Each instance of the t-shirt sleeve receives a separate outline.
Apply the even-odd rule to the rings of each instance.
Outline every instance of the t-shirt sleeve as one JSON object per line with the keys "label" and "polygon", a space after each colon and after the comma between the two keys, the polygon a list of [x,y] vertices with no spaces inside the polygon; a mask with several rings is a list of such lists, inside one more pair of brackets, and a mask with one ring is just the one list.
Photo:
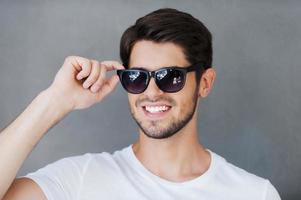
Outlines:
{"label": "t-shirt sleeve", "polygon": [[280,196],[279,195],[279,194],[273,185],[268,181],[267,185],[266,196],[265,200],[281,200]]}
{"label": "t-shirt sleeve", "polygon": [[84,154],[86,155],[65,158],[57,161],[46,166],[36,171],[37,172],[30,173],[23,177],[29,178],[36,182],[40,187],[44,193],[48,200],[59,200],[57,199],[66,200],[75,200],[78,196],[81,189],[81,185],[84,173],[91,157],[90,154]]}

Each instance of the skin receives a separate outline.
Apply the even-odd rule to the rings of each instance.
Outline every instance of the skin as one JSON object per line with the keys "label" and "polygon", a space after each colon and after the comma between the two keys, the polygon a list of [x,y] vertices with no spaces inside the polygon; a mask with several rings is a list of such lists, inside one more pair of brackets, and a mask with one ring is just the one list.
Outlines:
{"label": "skin", "polygon": [[[124,68],[121,64],[115,61],[106,61],[100,62],[76,56],[71,56],[66,58],[61,68],[56,75],[52,84],[38,95],[20,115],[7,127],[0,134],[0,172],[1,176],[0,193],[0,199],[8,200],[27,199],[47,199],[40,188],[34,181],[26,178],[15,179],[16,175],[22,164],[35,146],[48,130],[60,121],[69,113],[75,110],[87,108],[101,101],[114,90],[118,82],[118,76],[107,77],[105,72]],[[139,128],[139,137],[133,146],[134,153],[143,165],[153,173],[167,180],[178,182],[192,179],[202,174],[208,169],[210,162],[210,154],[198,143],[197,130],[197,112],[194,113],[191,120],[180,130],[170,137],[163,139],[150,138]],[[128,95],[131,112],[139,120],[145,128],[154,130],[149,133],[160,135],[160,131],[167,127],[173,122],[177,122],[178,116],[185,116],[191,111],[193,94],[197,94],[198,98],[205,98],[212,88],[216,72],[212,69],[208,69],[203,75],[200,81],[200,86],[197,91],[194,73],[188,73],[185,86],[179,93],[168,94],[159,90],[152,79],[146,91],[140,95]],[[141,66],[149,70],[154,70],[163,66],[169,66],[176,65],[185,67],[189,65],[180,47],[171,43],[158,44],[148,41],[141,41],[135,44],[131,55],[130,66]],[[172,109],[158,122],[151,122],[156,120],[147,118],[135,104],[136,100],[146,97],[148,104],[150,100],[155,101],[164,98],[174,101]]]}
{"label": "skin", "polygon": [[[141,94],[128,94],[129,103],[132,115],[140,122],[143,129],[150,130],[151,134],[157,135],[161,130],[167,129],[174,123],[182,120],[191,113],[193,114],[191,120],[180,130],[170,137],[163,139],[155,139],[148,137],[140,127],[139,132],[139,140],[133,145],[133,149],[137,157],[148,170],[164,179],[176,182],[180,182],[190,180],[203,174],[208,168],[210,164],[210,155],[198,141],[197,124],[197,110],[193,113],[195,106],[195,96],[201,98],[205,98],[212,88],[215,77],[215,73],[213,69],[208,69],[203,75],[198,90],[195,78],[195,72],[187,73],[186,83],[183,89],[176,93],[165,93],[160,90],[152,78],[146,91]],[[130,66],[141,66],[146,69],[152,71],[167,66],[175,66],[186,67],[190,65],[180,47],[172,43],[156,43],[149,41],[140,41],[135,44],[130,59]],[[172,108],[164,118],[156,119],[151,119],[146,117],[140,106],[135,103],[141,99],[147,99],[143,102],[147,105],[150,101],[152,105],[172,104],[167,101],[162,99],[169,99],[174,102]]]}

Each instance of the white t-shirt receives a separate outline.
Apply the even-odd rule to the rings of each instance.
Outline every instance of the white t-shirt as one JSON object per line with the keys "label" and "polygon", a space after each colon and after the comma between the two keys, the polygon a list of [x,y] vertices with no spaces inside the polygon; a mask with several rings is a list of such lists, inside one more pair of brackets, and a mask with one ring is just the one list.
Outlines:
{"label": "white t-shirt", "polygon": [[188,200],[192,199],[217,200],[279,200],[280,198],[276,190],[269,181],[249,173],[229,163],[222,157],[209,150],[211,157],[211,162],[208,170],[200,176],[192,180],[181,182],[172,182],[161,178],[155,175],[145,168],[140,161],[136,158],[131,145],[119,151],[115,151],[112,155],[106,152],[97,154],[87,154],[80,156],[64,158],[32,173],[25,176],[34,180],[42,189],[48,200],[100,200],[98,199],[113,200],[127,199],[129,200],[160,199],[164,200],[179,199]]}

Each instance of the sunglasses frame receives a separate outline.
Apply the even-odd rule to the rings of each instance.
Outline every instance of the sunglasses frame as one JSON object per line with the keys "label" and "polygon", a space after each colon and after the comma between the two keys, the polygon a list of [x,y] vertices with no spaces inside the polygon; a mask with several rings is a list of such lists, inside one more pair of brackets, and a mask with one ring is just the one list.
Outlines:
{"label": "sunglasses frame", "polygon": [[[152,79],[153,77],[158,88],[164,92],[169,93],[175,93],[179,91],[185,86],[186,80],[186,74],[189,72],[201,70],[203,66],[200,66],[200,63],[196,63],[198,64],[191,65],[187,67],[180,67],[176,66],[164,67],[153,71],[149,71],[145,69],[136,67],[130,68],[129,69],[117,70],[117,74],[124,89],[129,93],[136,94],[140,94],[142,93],[148,88],[151,77]],[[184,82],[180,88],[178,90],[174,91],[168,91],[161,89],[159,81],[156,77],[157,77],[156,74],[163,70],[169,70],[171,69],[175,69],[181,71],[183,74],[183,82]],[[126,87],[123,82],[123,73],[128,72],[130,71],[138,71],[146,74],[146,85],[142,92],[130,92]]]}

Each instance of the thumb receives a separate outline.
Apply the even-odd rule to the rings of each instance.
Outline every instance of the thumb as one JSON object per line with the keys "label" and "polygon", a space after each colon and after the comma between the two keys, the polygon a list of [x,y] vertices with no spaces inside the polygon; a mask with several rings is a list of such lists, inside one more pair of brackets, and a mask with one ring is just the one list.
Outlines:
{"label": "thumb", "polygon": [[115,89],[118,82],[119,82],[119,78],[118,75],[114,75],[108,79],[103,85],[101,89],[99,90],[98,94],[100,99],[104,98],[106,96],[110,93]]}

